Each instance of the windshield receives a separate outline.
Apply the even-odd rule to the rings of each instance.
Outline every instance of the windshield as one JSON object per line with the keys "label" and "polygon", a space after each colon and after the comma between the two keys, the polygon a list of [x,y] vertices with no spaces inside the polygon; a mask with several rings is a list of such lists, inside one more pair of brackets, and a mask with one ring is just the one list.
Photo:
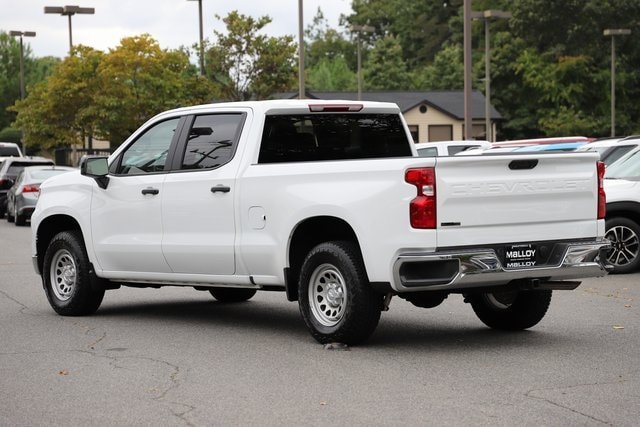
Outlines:
{"label": "windshield", "polygon": [[607,167],[605,174],[605,178],[616,179],[640,180],[640,151],[636,150],[623,158]]}

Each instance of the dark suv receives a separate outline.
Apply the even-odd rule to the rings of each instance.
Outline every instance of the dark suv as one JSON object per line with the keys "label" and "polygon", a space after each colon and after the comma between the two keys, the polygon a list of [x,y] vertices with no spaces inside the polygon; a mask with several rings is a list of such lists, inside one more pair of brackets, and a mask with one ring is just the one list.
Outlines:
{"label": "dark suv", "polygon": [[13,185],[18,174],[24,167],[42,165],[54,165],[53,161],[49,159],[41,158],[10,157],[0,160],[0,218],[4,217],[6,211],[7,199],[7,192]]}

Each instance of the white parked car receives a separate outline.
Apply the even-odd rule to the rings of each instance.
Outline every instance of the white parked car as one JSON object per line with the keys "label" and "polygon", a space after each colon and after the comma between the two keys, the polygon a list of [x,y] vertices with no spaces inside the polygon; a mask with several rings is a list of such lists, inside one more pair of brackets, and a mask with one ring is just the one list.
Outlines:
{"label": "white parked car", "polygon": [[629,273],[637,271],[640,266],[640,147],[637,147],[615,162],[608,167],[605,174],[604,187],[607,199],[606,212],[606,236],[612,243],[612,248],[608,255],[608,262],[614,266],[613,273]]}
{"label": "white parked car", "polygon": [[428,157],[451,156],[473,149],[482,150],[491,148],[491,143],[487,141],[475,140],[464,140],[460,141],[444,141],[421,143],[416,144],[415,147],[420,157]]}
{"label": "white parked car", "polygon": [[21,152],[20,148],[17,144],[8,142],[0,142],[0,162],[3,158],[12,157],[23,157],[23,153]]}
{"label": "white parked car", "polygon": [[615,162],[626,154],[640,145],[640,137],[635,136],[624,138],[608,138],[592,142],[584,145],[575,151],[594,151],[600,153],[600,159],[608,166]]}

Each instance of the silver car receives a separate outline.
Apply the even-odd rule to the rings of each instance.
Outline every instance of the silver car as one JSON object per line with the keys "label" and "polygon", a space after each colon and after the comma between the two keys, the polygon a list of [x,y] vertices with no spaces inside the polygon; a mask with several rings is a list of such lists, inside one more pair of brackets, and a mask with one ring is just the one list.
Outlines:
{"label": "silver car", "polygon": [[29,166],[20,171],[13,186],[7,191],[7,221],[14,222],[16,226],[25,225],[35,208],[39,193],[40,184],[50,177],[76,170],[75,168],[60,166]]}

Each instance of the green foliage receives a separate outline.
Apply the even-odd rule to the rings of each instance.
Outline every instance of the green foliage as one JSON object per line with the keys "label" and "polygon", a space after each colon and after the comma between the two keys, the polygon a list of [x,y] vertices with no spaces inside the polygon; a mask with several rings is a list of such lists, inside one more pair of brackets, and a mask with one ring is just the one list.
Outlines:
{"label": "green foliage", "polygon": [[8,127],[0,130],[0,141],[5,142],[11,142],[19,144],[22,138],[22,133],[19,129]]}
{"label": "green foliage", "polygon": [[312,69],[317,65],[323,61],[336,59],[339,57],[344,59],[348,67],[352,70],[356,69],[356,43],[346,39],[342,33],[335,29],[330,28],[327,21],[319,8],[311,24],[305,30],[305,69]]}
{"label": "green foliage", "polygon": [[306,84],[310,90],[325,91],[355,91],[357,88],[357,82],[356,73],[350,70],[344,58],[339,56],[333,59],[327,58],[322,59],[312,67],[307,69]]}
{"label": "green foliage", "polygon": [[[14,119],[15,115],[5,109],[13,104],[20,96],[19,71],[20,49],[19,42],[7,33],[2,31],[0,34],[0,130],[9,125]],[[27,44],[24,49],[24,54],[25,58],[30,57],[30,49]]]}
{"label": "green foliage", "polygon": [[445,47],[437,53],[432,64],[427,66],[422,69],[417,69],[414,78],[416,89],[423,90],[459,90],[463,89],[464,77],[463,56],[462,47],[458,45],[451,45]]}
{"label": "green foliage", "polygon": [[430,62],[440,48],[451,36],[449,20],[461,13],[462,0],[445,1],[437,0],[408,1],[403,0],[352,0],[352,8],[354,13],[346,17],[347,24],[372,25],[377,31],[370,36],[373,41],[389,36],[395,36],[402,48],[403,56],[408,68],[412,69]]}
{"label": "green foliage", "polygon": [[402,48],[396,37],[388,36],[377,41],[370,53],[363,71],[363,90],[405,90],[409,88],[411,84],[410,76],[405,63],[402,58]]}
{"label": "green foliage", "polygon": [[97,69],[102,58],[102,53],[91,48],[78,45],[72,55],[58,65],[54,73],[48,80],[43,81],[32,87],[32,91],[24,101],[19,101],[12,110],[17,111],[18,115],[15,125],[23,130],[25,145],[36,144],[51,148],[61,145],[68,145],[74,143],[81,143],[84,135],[92,135],[95,127],[95,117],[88,117],[85,113],[85,107],[91,104],[96,93],[99,89],[97,74]]}
{"label": "green foliage", "polygon": [[185,52],[180,50],[163,50],[148,34],[123,39],[118,47],[106,53],[83,46],[75,46],[72,54],[63,60],[48,79],[33,86],[30,94],[24,101],[20,101],[11,109],[18,113],[15,126],[23,130],[25,145],[39,145],[45,148],[83,144],[86,137],[111,140],[112,146],[117,146],[146,120],[159,112],[181,105],[204,102],[212,98],[213,88],[209,81],[197,75]]}
{"label": "green foliage", "polygon": [[296,71],[295,53],[297,49],[292,36],[268,37],[258,33],[272,21],[267,15],[257,19],[232,11],[224,19],[217,15],[216,19],[222,19],[226,26],[226,34],[215,30],[216,41],[210,44],[205,54],[206,59],[205,72],[212,78],[224,100],[233,100],[266,99],[271,93],[289,90],[296,80]]}

